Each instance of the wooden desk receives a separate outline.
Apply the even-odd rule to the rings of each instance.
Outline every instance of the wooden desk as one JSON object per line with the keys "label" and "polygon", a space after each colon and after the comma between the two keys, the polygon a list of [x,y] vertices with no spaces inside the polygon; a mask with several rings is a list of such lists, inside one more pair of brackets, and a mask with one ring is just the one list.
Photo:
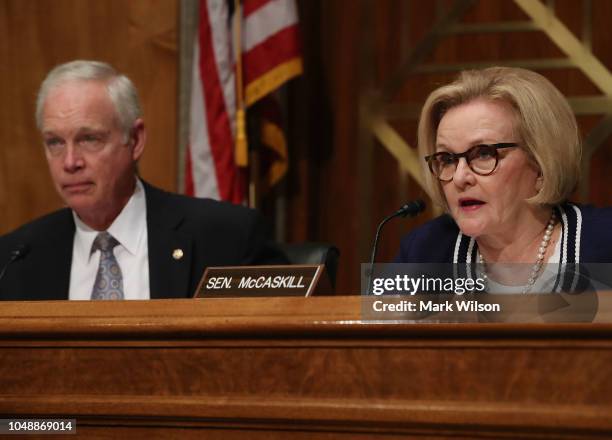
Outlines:
{"label": "wooden desk", "polygon": [[0,303],[0,412],[3,417],[76,417],[78,434],[88,438],[156,438],[261,439],[347,439],[424,437],[429,438],[599,438],[612,436],[612,324],[517,325],[503,324],[412,324],[360,323],[360,297],[322,297],[146,301],[142,302],[58,302]]}

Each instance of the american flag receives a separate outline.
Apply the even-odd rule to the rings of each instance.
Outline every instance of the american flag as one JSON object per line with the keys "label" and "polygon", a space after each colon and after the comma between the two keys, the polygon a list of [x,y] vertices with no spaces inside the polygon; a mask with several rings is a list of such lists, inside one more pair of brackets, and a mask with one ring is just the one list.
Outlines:
{"label": "american flag", "polygon": [[[194,52],[189,143],[185,168],[185,194],[201,197],[207,197],[238,203],[244,202],[246,190],[246,170],[237,166],[235,158],[236,117],[236,66],[235,59],[233,5],[225,0],[200,0],[200,23],[194,47]],[[302,72],[302,63],[297,14],[295,0],[242,0],[241,51],[244,105],[248,107],[268,95],[284,83]],[[272,148],[284,148],[284,138],[279,140],[283,144]]]}

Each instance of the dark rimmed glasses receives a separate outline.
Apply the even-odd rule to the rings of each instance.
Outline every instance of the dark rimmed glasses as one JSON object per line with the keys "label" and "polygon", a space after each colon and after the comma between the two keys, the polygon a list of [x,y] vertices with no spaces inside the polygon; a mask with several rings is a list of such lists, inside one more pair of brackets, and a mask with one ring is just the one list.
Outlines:
{"label": "dark rimmed glasses", "polygon": [[425,157],[430,169],[431,173],[440,180],[447,182],[452,180],[460,158],[464,157],[471,170],[478,175],[485,176],[492,174],[498,166],[499,158],[498,149],[517,147],[518,143],[498,143],[494,144],[481,144],[473,146],[463,153],[439,152]]}

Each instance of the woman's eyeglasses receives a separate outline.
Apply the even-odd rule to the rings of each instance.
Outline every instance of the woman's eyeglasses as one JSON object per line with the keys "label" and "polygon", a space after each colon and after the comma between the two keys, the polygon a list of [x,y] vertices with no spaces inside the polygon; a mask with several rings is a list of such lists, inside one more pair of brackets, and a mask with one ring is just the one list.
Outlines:
{"label": "woman's eyeglasses", "polygon": [[494,144],[481,144],[473,146],[463,153],[439,152],[425,157],[430,169],[431,173],[440,180],[447,182],[452,180],[460,158],[464,157],[471,170],[478,175],[485,176],[492,174],[496,169],[499,159],[498,149],[517,147],[518,143],[498,143]]}

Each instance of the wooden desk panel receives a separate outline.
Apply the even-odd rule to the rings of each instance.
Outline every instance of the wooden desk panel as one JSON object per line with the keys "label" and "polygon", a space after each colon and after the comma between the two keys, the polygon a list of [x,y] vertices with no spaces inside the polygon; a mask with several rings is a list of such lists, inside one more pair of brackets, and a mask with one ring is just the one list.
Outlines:
{"label": "wooden desk panel", "polygon": [[78,434],[91,438],[117,438],[122,436],[200,438],[205,428],[207,438],[405,438],[410,435],[431,438],[589,438],[612,437],[612,324],[416,324],[360,323],[360,297],[322,297],[310,298],[209,299],[135,302],[41,302],[0,304],[0,412],[5,417],[76,417]]}

